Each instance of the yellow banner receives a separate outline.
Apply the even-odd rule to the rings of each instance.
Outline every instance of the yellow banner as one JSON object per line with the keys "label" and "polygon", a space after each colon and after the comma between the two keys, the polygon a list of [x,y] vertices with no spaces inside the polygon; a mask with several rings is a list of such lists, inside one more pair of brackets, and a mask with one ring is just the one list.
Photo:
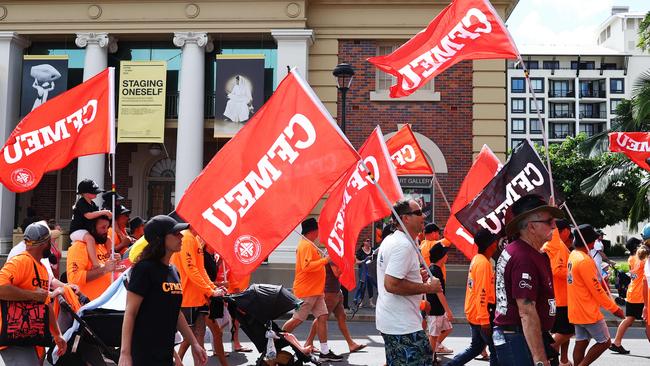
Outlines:
{"label": "yellow banner", "polygon": [[118,143],[164,143],[166,81],[166,61],[121,61],[120,68],[118,115],[117,125],[118,129]]}

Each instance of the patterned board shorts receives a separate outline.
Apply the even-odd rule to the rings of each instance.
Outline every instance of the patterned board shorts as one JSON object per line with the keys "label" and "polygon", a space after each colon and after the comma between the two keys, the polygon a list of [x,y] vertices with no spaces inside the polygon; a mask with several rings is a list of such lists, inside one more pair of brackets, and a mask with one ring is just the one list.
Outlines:
{"label": "patterned board shorts", "polygon": [[433,353],[428,338],[423,330],[404,335],[390,335],[382,333],[385,344],[386,360],[388,366],[430,366],[433,362]]}

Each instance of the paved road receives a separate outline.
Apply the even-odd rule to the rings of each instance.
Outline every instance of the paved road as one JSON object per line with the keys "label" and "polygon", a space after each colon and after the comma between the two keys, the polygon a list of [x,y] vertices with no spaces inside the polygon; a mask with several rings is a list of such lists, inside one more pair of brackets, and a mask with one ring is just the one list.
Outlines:
{"label": "paved road", "polygon": [[[384,364],[385,357],[382,338],[377,331],[372,322],[351,322],[349,326],[354,339],[359,343],[364,343],[368,345],[366,349],[358,353],[352,354],[347,354],[347,345],[343,339],[335,323],[329,321],[330,346],[334,352],[343,354],[345,358],[343,362],[331,364],[343,366],[351,365],[368,366],[380,366]],[[650,365],[650,345],[646,339],[642,328],[631,328],[623,341],[623,345],[632,351],[630,355],[623,355],[613,354],[608,350],[594,365],[607,365],[624,364],[625,366]],[[457,323],[451,336],[445,341],[445,345],[454,350],[458,351],[463,349],[469,344],[470,338],[469,326]],[[255,351],[251,353],[232,353],[229,357],[230,365],[253,365],[260,354]],[[295,333],[300,340],[304,341],[308,327],[304,324],[299,327]],[[487,366],[488,362],[480,361],[472,361],[467,365],[478,366]],[[208,365],[220,365],[215,357],[210,357]],[[192,365],[191,357],[187,355],[184,361],[185,366]],[[211,346],[206,344],[207,353],[211,355]],[[247,341],[243,345],[253,348],[253,344]],[[616,328],[610,328],[610,334],[615,335]],[[230,352],[231,346],[226,344],[226,350]]]}

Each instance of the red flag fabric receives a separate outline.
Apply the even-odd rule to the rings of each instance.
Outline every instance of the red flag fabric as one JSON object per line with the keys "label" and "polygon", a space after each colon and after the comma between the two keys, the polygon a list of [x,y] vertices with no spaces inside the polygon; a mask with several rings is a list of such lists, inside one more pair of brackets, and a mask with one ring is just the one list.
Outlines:
{"label": "red flag fabric", "polygon": [[63,93],[35,109],[24,117],[11,134],[2,149],[2,157],[0,161],[0,180],[7,189],[19,193],[27,191],[36,187],[45,173],[63,168],[74,158],[86,155],[114,152],[114,68],[107,69],[81,84]]}
{"label": "red flag fabric", "polygon": [[[341,269],[342,273],[339,279],[342,285],[351,291],[355,286],[355,254],[358,235],[363,228],[372,222],[389,215],[391,211],[389,204],[384,200],[376,185],[364,169],[360,160],[357,165],[350,168],[345,176],[331,193],[322,210],[319,219],[319,240],[326,245],[329,255],[334,263]],[[375,181],[382,189],[392,204],[402,197],[402,192],[386,146],[380,128],[376,128],[359,150],[360,155]]]}
{"label": "red flag fabric", "polygon": [[650,132],[615,132],[609,134],[610,151],[615,152],[622,152],[643,169],[650,171]]}
{"label": "red flag fabric", "polygon": [[386,145],[393,163],[395,167],[397,175],[433,175],[433,170],[427,160],[416,139],[410,126],[407,124],[399,130],[391,137],[386,141]]}
{"label": "red flag fabric", "polygon": [[470,260],[477,253],[477,249],[474,243],[472,234],[462,226],[454,214],[461,210],[474,199],[493,178],[501,167],[500,161],[487,145],[484,145],[461,185],[460,189],[452,206],[450,215],[444,231],[444,237],[450,241]]}
{"label": "red flag fabric", "polygon": [[460,61],[474,59],[518,58],[519,53],[510,35],[502,21],[488,0],[455,0],[448,6],[424,29],[406,43],[389,55],[373,57],[367,60],[381,70],[397,77],[397,84],[390,87],[390,96],[394,98],[410,95],[438,74]]}
{"label": "red flag fabric", "polygon": [[358,155],[306,82],[293,70],[280,84],[270,99],[215,156],[188,188],[175,211],[190,224],[206,242],[222,256],[235,275],[243,276],[253,271],[296,227],[309,213],[327,189],[356,162]]}

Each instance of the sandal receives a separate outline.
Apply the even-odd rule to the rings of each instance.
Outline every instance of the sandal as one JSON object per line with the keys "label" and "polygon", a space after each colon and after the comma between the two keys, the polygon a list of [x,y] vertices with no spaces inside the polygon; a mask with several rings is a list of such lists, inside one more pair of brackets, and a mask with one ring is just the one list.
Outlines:
{"label": "sandal", "polygon": [[437,349],[436,348],[436,353],[439,354],[453,354],[454,351],[442,345],[439,345]]}
{"label": "sandal", "polygon": [[362,350],[368,346],[365,344],[359,344],[361,345],[357,345],[357,347],[353,349],[352,350],[351,348],[349,353],[353,353],[358,352]]}
{"label": "sandal", "polygon": [[244,347],[239,347],[241,348],[238,348],[234,350],[235,352],[246,353],[252,352],[252,349]]}

